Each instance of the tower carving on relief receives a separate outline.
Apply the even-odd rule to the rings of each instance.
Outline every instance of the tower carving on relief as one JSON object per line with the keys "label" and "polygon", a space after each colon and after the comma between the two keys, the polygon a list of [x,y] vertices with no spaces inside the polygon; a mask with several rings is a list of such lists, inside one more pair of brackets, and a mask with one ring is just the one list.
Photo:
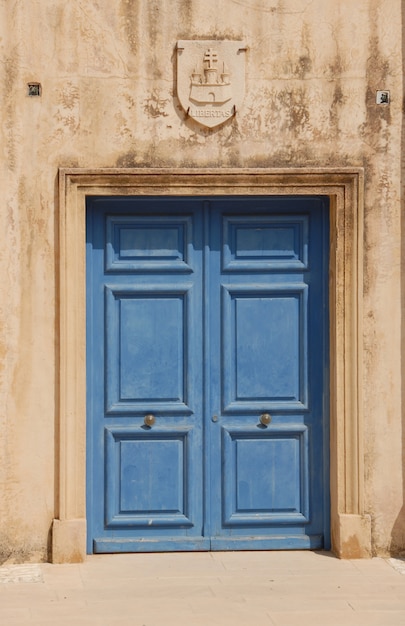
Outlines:
{"label": "tower carving on relief", "polygon": [[190,100],[203,104],[214,103],[222,104],[232,99],[232,94],[230,78],[230,73],[225,63],[222,63],[222,70],[219,75],[217,64],[218,64],[218,54],[216,50],[212,48],[208,48],[203,57],[203,73],[198,73],[195,69],[191,76],[191,81]]}

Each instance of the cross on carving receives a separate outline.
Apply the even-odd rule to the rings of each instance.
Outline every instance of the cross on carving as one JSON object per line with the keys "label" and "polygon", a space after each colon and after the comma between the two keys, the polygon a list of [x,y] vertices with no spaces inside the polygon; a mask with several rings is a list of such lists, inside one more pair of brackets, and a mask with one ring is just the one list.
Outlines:
{"label": "cross on carving", "polygon": [[217,53],[213,48],[209,48],[205,53],[204,57],[204,61],[209,63],[208,64],[208,69],[210,69],[214,68],[214,63],[218,63],[218,57]]}

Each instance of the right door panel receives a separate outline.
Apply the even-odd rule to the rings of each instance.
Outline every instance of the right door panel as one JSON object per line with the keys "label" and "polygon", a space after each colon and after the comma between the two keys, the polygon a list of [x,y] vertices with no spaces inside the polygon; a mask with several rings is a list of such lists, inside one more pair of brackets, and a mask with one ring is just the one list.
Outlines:
{"label": "right door panel", "polygon": [[209,437],[211,549],[328,548],[327,428],[328,420],[327,336],[328,320],[327,202],[325,198],[247,198],[217,199],[213,201],[210,216],[211,247],[206,302],[210,303],[207,318],[208,352],[210,356],[206,391],[211,414]]}

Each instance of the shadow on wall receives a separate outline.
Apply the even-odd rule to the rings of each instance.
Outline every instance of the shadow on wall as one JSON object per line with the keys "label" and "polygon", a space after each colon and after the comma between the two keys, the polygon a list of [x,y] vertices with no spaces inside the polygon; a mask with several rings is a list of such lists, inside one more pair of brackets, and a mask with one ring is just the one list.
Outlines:
{"label": "shadow on wall", "polygon": [[[402,506],[392,529],[390,550],[392,554],[399,554],[405,557],[405,414],[404,410],[405,402],[405,302],[405,218],[404,214],[405,204],[405,108],[404,106],[402,117],[401,158],[402,162],[401,173],[401,266],[401,310],[402,314],[401,325],[401,349],[402,379],[402,397],[401,401],[402,417],[402,483],[403,487]],[[402,9],[402,68],[403,76],[405,79],[405,5],[403,2]],[[404,102],[405,100],[405,91],[404,93]]]}

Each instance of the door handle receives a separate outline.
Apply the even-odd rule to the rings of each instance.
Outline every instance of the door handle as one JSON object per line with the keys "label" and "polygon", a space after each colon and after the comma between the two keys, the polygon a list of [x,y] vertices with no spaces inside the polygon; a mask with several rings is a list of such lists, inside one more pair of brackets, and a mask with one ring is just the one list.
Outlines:
{"label": "door handle", "polygon": [[260,417],[260,423],[264,426],[266,426],[270,424],[272,419],[270,414],[268,413],[263,413]]}
{"label": "door handle", "polygon": [[152,414],[146,414],[144,418],[144,423],[146,426],[151,427],[155,424],[156,420],[155,416]]}

